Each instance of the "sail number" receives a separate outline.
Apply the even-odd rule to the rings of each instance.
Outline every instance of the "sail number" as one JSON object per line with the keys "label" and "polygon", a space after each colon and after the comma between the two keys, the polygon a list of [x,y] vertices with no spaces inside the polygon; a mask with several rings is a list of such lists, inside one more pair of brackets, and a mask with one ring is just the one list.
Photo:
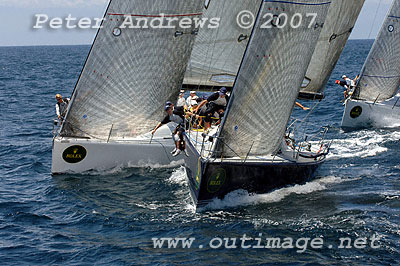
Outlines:
{"label": "sail number", "polygon": [[[268,20],[260,26],[263,29],[270,29],[275,27],[281,29],[287,26],[289,26],[292,28],[296,29],[300,27],[303,23],[303,14],[299,13],[294,13],[291,17],[287,14],[286,13],[282,13],[278,15],[270,13],[268,13],[263,16],[263,20],[264,19]],[[317,13],[307,13],[305,18],[311,18],[311,20],[308,24],[308,28],[313,28],[317,17]]]}

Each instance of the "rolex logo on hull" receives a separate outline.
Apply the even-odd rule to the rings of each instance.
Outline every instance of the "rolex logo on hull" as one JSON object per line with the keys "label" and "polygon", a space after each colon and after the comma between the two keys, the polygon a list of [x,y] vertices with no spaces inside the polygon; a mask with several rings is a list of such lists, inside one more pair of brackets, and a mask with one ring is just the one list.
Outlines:
{"label": "rolex logo on hull", "polygon": [[72,164],[82,162],[80,161],[84,160],[87,154],[87,150],[82,146],[78,145],[74,145],[65,149],[62,156],[64,160],[65,161]]}

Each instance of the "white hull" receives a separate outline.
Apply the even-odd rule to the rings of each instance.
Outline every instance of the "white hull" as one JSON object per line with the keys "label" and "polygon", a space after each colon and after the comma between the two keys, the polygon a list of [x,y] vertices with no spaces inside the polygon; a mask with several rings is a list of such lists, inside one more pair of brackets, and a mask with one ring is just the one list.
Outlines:
{"label": "white hull", "polygon": [[345,109],[341,125],[343,129],[377,128],[391,128],[400,127],[400,95],[396,95],[396,96],[386,101],[377,103],[372,102],[348,99],[345,104]]}
{"label": "white hull", "polygon": [[[151,140],[151,134],[146,134],[140,137],[133,139],[129,139],[113,140],[108,143],[104,141],[89,139],[82,139],[61,137],[57,136],[53,141],[51,174],[76,173],[83,173],[91,170],[100,171],[122,166],[131,167],[139,167],[156,166],[158,167],[176,165],[181,161],[183,164],[183,154],[173,158],[170,153],[175,147],[172,137],[173,124],[159,129]],[[70,160],[79,162],[66,162]]]}

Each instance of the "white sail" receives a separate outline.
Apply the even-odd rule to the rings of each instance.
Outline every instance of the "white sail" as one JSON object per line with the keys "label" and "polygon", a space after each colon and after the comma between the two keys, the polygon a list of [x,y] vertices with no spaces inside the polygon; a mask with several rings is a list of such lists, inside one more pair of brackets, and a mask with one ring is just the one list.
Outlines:
{"label": "white sail", "polygon": [[303,83],[301,93],[310,94],[312,99],[312,95],[324,93],[323,91],[332,73],[345,46],[363,6],[365,0],[332,0],[325,23],[318,41],[318,43],[307,71],[305,79]]}
{"label": "white sail", "polygon": [[[152,1],[144,0],[111,0],[107,9],[104,22],[97,35],[73,94],[73,98],[60,136],[83,137],[107,139],[112,129],[113,136],[122,137],[134,137],[150,131],[162,117],[165,101],[176,99],[182,83],[194,41],[196,29],[194,23],[187,29],[187,23],[181,28],[180,20],[184,18],[201,18],[204,6],[204,0],[156,0]],[[172,18],[178,20],[172,24],[164,18]],[[156,27],[157,25],[169,27]],[[126,18],[131,18],[132,23]]]}
{"label": "white sail", "polygon": [[231,100],[219,134],[220,144],[217,150],[223,147],[223,157],[244,157],[248,155],[270,155],[278,152],[286,129],[287,124],[320,33],[327,14],[330,2],[318,0],[297,0],[297,2],[264,0],[247,50],[234,87]]}
{"label": "white sail", "polygon": [[389,99],[395,95],[400,85],[400,0],[394,0],[392,5],[375,42],[369,54],[362,71],[360,80],[359,80],[356,91],[353,97],[356,99],[371,101],[381,101]]}
{"label": "white sail", "polygon": [[[199,31],[185,76],[184,85],[201,86],[221,86],[232,87],[246,48],[252,30],[252,26],[244,28],[239,27],[237,19],[239,14],[243,11],[248,11],[252,14],[256,14],[260,7],[260,0],[212,0],[207,2],[207,8],[204,13],[203,18],[211,19],[216,18],[220,19],[218,28],[203,28]],[[244,16],[242,19],[246,22],[249,18]]]}

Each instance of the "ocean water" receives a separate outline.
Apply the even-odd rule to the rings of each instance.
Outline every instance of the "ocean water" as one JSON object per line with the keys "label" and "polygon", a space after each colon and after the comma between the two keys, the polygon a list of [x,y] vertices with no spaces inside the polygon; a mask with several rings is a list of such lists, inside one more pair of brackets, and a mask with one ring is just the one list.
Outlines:
{"label": "ocean water", "polygon": [[[350,41],[333,74],[326,91],[326,97],[319,105],[305,128],[312,131],[322,126],[333,125],[327,138],[334,141],[327,161],[319,170],[317,179],[306,184],[286,188],[262,195],[249,195],[243,191],[235,191],[222,200],[216,200],[200,213],[194,212],[184,171],[181,167],[169,168],[124,169],[118,168],[88,175],[64,175],[54,177],[50,175],[51,158],[52,122],[54,118],[55,94],[70,95],[89,50],[88,46],[0,47],[0,265],[268,265],[400,265],[400,133],[399,129],[383,130],[367,130],[345,133],[339,129],[343,108],[341,103],[342,91],[333,81],[345,73],[353,78],[361,68],[373,41]],[[154,248],[153,238],[175,238],[195,238],[191,248],[166,248]],[[259,237],[263,243],[267,247],[267,238],[278,238],[299,243],[280,248],[255,248]],[[307,239],[323,238],[323,245],[319,247],[303,246]],[[240,240],[245,235],[254,239],[244,243],[253,246],[248,248],[242,246]],[[348,238],[352,244],[340,246],[341,238]],[[304,111],[295,110],[294,117],[304,117]],[[229,238],[227,248],[219,243],[225,238]],[[236,249],[231,245],[237,238]]]}

